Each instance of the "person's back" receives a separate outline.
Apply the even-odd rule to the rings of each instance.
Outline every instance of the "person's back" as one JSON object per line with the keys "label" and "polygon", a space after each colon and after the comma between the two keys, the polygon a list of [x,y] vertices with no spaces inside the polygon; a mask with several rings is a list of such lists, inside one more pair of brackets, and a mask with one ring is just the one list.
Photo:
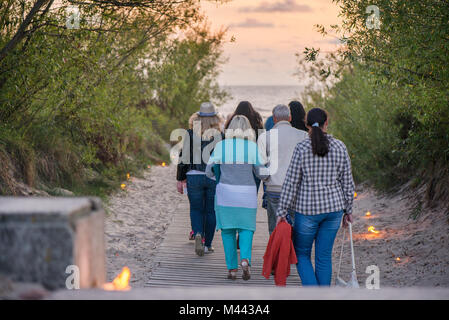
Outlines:
{"label": "person's back", "polygon": [[268,230],[271,235],[276,225],[276,214],[283,183],[295,148],[297,144],[307,138],[308,134],[304,131],[292,127],[290,122],[291,118],[291,113],[288,107],[284,105],[278,105],[273,110],[274,125],[272,129],[261,134],[259,138],[258,143],[263,159],[263,163],[269,163],[269,178],[264,181],[266,188],[264,196],[266,200],[266,205],[268,221]]}
{"label": "person's back", "polygon": [[344,143],[330,135],[326,135],[329,142],[329,150],[325,157],[321,157],[313,155],[312,150],[312,144],[310,138],[298,144],[295,151],[299,160],[298,167],[301,172],[301,182],[299,187],[296,210],[304,214],[316,214],[316,212],[331,212],[346,209],[346,203],[345,198],[352,198],[352,188],[349,188],[348,194],[344,194],[342,186],[348,184],[352,185],[352,181],[341,181],[345,178],[343,168],[348,168],[347,159],[347,151]]}
{"label": "person's back", "polygon": [[269,192],[275,192],[280,193],[282,189],[282,185],[285,179],[286,173],[294,150],[297,144],[308,138],[307,132],[293,128],[288,121],[278,121],[270,131],[262,134],[259,139],[259,143],[261,146],[261,153],[266,154],[270,165],[270,177],[265,181],[267,188],[265,189]]}
{"label": "person's back", "polygon": [[[257,208],[257,190],[253,172],[253,165],[258,165],[257,152],[257,146],[255,142],[237,138],[226,139],[217,144],[214,150],[212,161],[219,165],[219,182],[217,186],[217,199],[216,206],[229,207]],[[248,230],[253,228],[251,224],[251,228],[247,225]]]}
{"label": "person's back", "polygon": [[[292,207],[295,211],[294,236],[295,234],[294,244],[298,262],[297,267],[303,286],[315,285],[330,286],[332,275],[332,248],[343,216],[343,226],[352,221],[352,212],[354,185],[351,169],[350,158],[344,143],[327,134],[328,121],[326,111],[315,107],[307,113],[307,124],[311,130],[310,138],[300,143],[295,147],[282,189],[277,213],[278,221],[284,220]],[[311,262],[311,250],[315,242],[315,271]]]}
{"label": "person's back", "polygon": [[[179,193],[183,193],[186,188],[190,206],[191,230],[189,237],[190,240],[195,240],[195,252],[200,256],[214,251],[212,243],[214,237],[216,221],[215,223],[214,201],[216,184],[214,180],[207,177],[205,173],[206,166],[211,150],[216,143],[222,139],[222,135],[220,131],[222,124],[222,120],[212,103],[206,102],[201,104],[200,110],[192,115],[189,120],[189,129],[185,135],[183,141],[183,146],[180,153],[179,162],[177,166],[177,188]],[[214,133],[214,137],[210,138],[205,132],[210,132]]]}
{"label": "person's back", "polygon": [[309,131],[305,123],[305,117],[306,115],[305,110],[302,104],[298,101],[294,101],[289,102],[289,107],[291,112],[292,120],[290,121],[293,127],[300,130],[307,132]]}
{"label": "person's back", "polygon": [[215,208],[217,228],[221,230],[229,279],[236,279],[238,261],[236,233],[239,233],[240,256],[243,273],[242,277],[245,281],[250,279],[250,271],[253,234],[256,228],[257,202],[257,188],[254,174],[259,175],[260,168],[265,168],[259,160],[259,155],[254,132],[248,119],[241,115],[235,115],[231,121],[226,132],[226,139],[216,145],[206,168],[206,176],[217,178],[217,184],[215,200]]}
{"label": "person's back", "polygon": [[271,117],[268,117],[266,121],[264,126],[266,130],[267,131],[271,130],[273,128],[274,124],[273,116],[269,116]]}

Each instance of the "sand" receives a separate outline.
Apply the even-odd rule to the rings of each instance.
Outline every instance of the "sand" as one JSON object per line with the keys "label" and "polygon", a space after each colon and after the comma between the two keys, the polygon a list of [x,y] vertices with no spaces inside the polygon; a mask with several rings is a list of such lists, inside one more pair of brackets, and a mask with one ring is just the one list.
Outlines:
{"label": "sand", "polygon": [[[369,274],[365,273],[367,266],[376,265],[380,272],[380,287],[440,286],[449,287],[449,226],[448,217],[442,209],[438,210],[425,209],[420,218],[416,220],[408,219],[414,203],[414,194],[408,193],[387,197],[378,195],[369,188],[359,190],[354,205],[354,242],[358,279],[363,288]],[[132,270],[131,286],[135,288],[144,287],[152,268],[152,263],[157,248],[164,238],[165,232],[172,219],[174,212],[180,208],[188,206],[187,196],[178,194],[176,190],[175,166],[165,167],[155,166],[145,171],[142,178],[133,177],[127,183],[126,190],[118,192],[109,199],[107,207],[109,214],[106,220],[106,234],[108,281],[112,280],[126,265]],[[347,241],[343,257],[341,276],[347,280],[351,271],[349,246]],[[335,243],[333,257],[335,275],[339,254],[342,234],[340,230]],[[368,231],[370,225],[380,232],[376,235]],[[370,217],[364,216],[367,211],[372,212]],[[265,214],[264,208],[258,211]],[[395,261],[398,256],[401,261]]]}
{"label": "sand", "polygon": [[[440,286],[449,287],[449,217],[442,208],[436,210],[424,209],[422,215],[416,220],[410,219],[409,217],[415,206],[416,193],[408,192],[387,197],[378,195],[369,188],[364,191],[359,192],[354,204],[354,216],[355,220],[353,226],[356,263],[359,282],[364,285],[369,274],[365,273],[367,266],[376,265],[380,272],[380,286],[399,287],[422,286],[429,287]],[[341,231],[337,237],[334,249],[334,260],[336,261],[340,255]],[[343,257],[346,271],[350,269],[350,256],[349,245]],[[368,231],[369,226],[373,226],[379,233],[375,234]],[[366,216],[366,211],[370,211],[371,216]]]}
{"label": "sand", "polygon": [[110,282],[121,270],[124,266],[128,266],[132,273],[130,282],[133,287],[142,287],[147,280],[147,276],[152,270],[152,261],[156,249],[162,241],[166,229],[172,220],[173,214],[183,202],[188,201],[186,196],[176,192],[176,168],[172,166],[152,166],[152,168],[144,171],[142,178],[131,177],[129,181],[125,181],[126,189],[112,195],[106,206],[108,213],[105,226],[106,242],[107,278]]}

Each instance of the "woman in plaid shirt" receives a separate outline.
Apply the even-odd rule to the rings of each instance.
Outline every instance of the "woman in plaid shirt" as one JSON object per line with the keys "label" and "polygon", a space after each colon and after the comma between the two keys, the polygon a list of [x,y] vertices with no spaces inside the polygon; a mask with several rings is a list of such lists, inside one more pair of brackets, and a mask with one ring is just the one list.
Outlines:
{"label": "woman in plaid shirt", "polygon": [[[328,124],[326,111],[315,107],[307,113],[307,124],[310,129],[310,138],[299,143],[295,148],[282,189],[279,206],[277,211],[278,221],[285,220],[289,207],[295,211],[294,235],[295,250],[298,260],[297,269],[304,286],[312,285],[330,286],[332,274],[332,250],[334,241],[342,219],[345,227],[352,219],[352,209],[354,189],[354,184],[351,169],[350,159],[345,144],[326,133]],[[311,249],[315,240],[315,272],[311,262]]]}

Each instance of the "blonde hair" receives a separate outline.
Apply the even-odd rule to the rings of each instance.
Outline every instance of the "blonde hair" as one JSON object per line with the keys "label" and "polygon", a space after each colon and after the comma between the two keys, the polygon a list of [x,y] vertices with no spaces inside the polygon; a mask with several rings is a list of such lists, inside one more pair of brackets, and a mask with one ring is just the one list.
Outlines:
{"label": "blonde hair", "polygon": [[226,138],[234,138],[232,137],[244,139],[247,138],[250,140],[255,141],[256,139],[255,133],[251,126],[250,122],[249,122],[248,118],[242,115],[235,115],[230,122],[226,131]]}
{"label": "blonde hair", "polygon": [[200,121],[201,123],[201,135],[203,135],[205,131],[211,129],[215,129],[219,131],[220,132],[222,132],[222,128],[223,126],[224,120],[221,115],[217,113],[216,115],[212,116],[200,116],[196,113],[194,113],[189,119],[189,128],[193,130],[193,122],[196,121]]}

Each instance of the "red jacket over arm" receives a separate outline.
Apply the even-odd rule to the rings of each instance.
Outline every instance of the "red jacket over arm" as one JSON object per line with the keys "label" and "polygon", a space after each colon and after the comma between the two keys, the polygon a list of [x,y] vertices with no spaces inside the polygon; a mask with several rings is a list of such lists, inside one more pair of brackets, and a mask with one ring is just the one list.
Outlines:
{"label": "red jacket over arm", "polygon": [[263,270],[262,275],[268,280],[273,269],[274,271],[275,284],[279,286],[286,286],[286,279],[290,273],[290,264],[297,264],[297,259],[292,240],[291,241],[292,227],[287,222],[281,221],[276,227],[270,237],[264,256]]}

